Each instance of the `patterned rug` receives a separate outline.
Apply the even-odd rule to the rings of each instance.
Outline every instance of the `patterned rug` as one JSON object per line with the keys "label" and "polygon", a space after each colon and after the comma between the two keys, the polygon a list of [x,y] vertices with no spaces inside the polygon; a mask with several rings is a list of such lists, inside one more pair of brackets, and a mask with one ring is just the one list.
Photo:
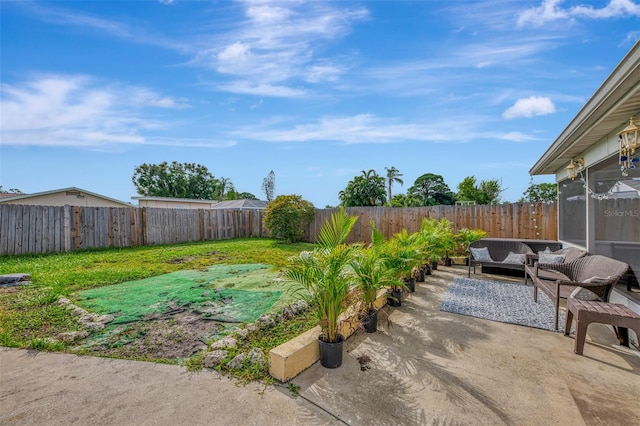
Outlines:
{"label": "patterned rug", "polygon": [[[443,311],[480,318],[553,331],[554,305],[546,295],[539,291],[537,303],[533,301],[533,287],[522,284],[462,278],[455,278],[449,288],[440,308]],[[558,331],[564,331],[565,316],[561,309],[559,317]]]}

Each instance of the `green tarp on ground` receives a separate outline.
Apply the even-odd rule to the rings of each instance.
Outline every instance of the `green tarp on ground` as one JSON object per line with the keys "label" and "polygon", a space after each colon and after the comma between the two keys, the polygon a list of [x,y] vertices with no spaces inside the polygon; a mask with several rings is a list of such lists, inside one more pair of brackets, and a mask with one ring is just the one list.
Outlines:
{"label": "green tarp on ground", "polygon": [[[123,324],[142,320],[154,315],[166,315],[179,310],[187,310],[201,314],[203,318],[228,322],[252,322],[273,307],[280,298],[286,286],[278,277],[278,273],[271,270],[268,265],[256,264],[243,264],[241,265],[215,265],[205,270],[189,270],[87,290],[77,293],[76,299],[80,305],[93,312],[101,314],[112,314],[115,318],[111,325]],[[276,305],[281,306],[286,301],[282,300]]]}

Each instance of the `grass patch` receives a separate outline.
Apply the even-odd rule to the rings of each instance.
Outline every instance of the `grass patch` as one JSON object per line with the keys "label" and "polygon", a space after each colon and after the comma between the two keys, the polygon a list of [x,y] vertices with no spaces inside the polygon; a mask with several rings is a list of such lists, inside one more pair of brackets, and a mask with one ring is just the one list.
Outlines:
{"label": "grass patch", "polygon": [[[0,258],[0,274],[19,273],[30,273],[33,283],[23,288],[10,288],[0,289],[0,345],[27,348],[45,345],[40,339],[55,338],[59,333],[79,330],[79,324],[69,311],[55,303],[60,295],[73,299],[72,295],[82,290],[92,289],[134,280],[138,280],[178,271],[205,269],[214,264],[269,264],[276,270],[284,266],[288,257],[313,248],[313,244],[303,243],[287,245],[272,239],[251,238],[245,239],[203,242],[165,246],[156,246],[125,248],[116,248],[43,255],[4,256]],[[46,340],[46,345],[57,350],[68,349],[67,345]],[[235,283],[232,290],[242,290]],[[135,358],[135,354],[127,354],[127,358]]]}

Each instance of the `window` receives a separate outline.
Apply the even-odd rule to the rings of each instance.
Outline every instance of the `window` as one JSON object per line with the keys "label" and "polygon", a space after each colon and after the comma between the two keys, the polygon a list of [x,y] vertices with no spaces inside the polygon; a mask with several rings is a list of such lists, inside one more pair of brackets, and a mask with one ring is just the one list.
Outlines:
{"label": "window", "polygon": [[640,170],[629,170],[629,176],[625,177],[621,175],[617,157],[613,157],[589,169],[590,219],[594,236],[593,253],[608,256],[628,263],[634,272],[636,277],[640,277]]}
{"label": "window", "polygon": [[580,179],[572,180],[567,179],[558,183],[559,233],[560,240],[566,241],[586,248],[586,202],[585,191],[583,183]]}

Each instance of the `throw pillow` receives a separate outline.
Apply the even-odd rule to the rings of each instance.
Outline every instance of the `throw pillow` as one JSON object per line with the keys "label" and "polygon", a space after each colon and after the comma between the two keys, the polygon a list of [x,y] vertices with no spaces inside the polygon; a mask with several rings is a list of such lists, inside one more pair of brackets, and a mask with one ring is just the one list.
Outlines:
{"label": "throw pillow", "polygon": [[471,253],[474,259],[474,260],[482,262],[493,262],[493,259],[491,257],[487,247],[484,247],[480,248],[470,248]]}
{"label": "throw pillow", "polygon": [[510,251],[508,255],[502,262],[502,263],[513,264],[524,264],[526,259],[526,255],[524,254],[520,254],[511,252]]}
{"label": "throw pillow", "polygon": [[589,301],[598,301],[600,300],[599,296],[590,290],[582,287],[577,287],[570,295],[571,299],[572,298]]}
{"label": "throw pillow", "polygon": [[542,251],[538,252],[538,259],[539,263],[546,264],[560,264],[564,262],[565,256],[566,255],[546,253]]}

